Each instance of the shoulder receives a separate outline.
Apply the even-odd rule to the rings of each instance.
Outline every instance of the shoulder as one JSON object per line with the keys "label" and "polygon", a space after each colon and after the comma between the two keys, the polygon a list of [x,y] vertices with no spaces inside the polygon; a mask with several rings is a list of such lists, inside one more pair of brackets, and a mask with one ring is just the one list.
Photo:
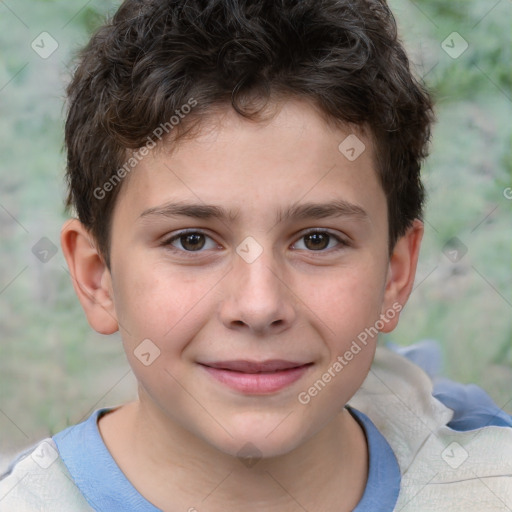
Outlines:
{"label": "shoulder", "polygon": [[434,431],[428,436],[402,477],[402,491],[396,508],[404,512],[438,510],[442,503],[442,510],[451,511],[459,510],[470,511],[508,511],[512,509],[512,428],[494,425],[467,431],[457,431],[445,426]]}
{"label": "shoulder", "polygon": [[390,444],[398,460],[402,474],[411,463],[422,444],[432,432],[445,425],[452,419],[453,411],[432,396],[433,385],[427,373],[406,358],[384,347],[378,347],[368,375],[360,388],[349,403],[354,407],[367,415]]}
{"label": "shoulder", "polygon": [[[490,409],[489,401],[485,402],[485,414],[482,414],[483,400],[467,400],[475,394],[460,393],[460,386],[443,386],[442,393],[436,391],[433,381],[421,367],[401,355],[384,348],[379,348],[369,374],[363,385],[350,402],[352,406],[367,414],[389,443],[398,460],[402,476],[400,494],[395,510],[410,511],[484,511],[511,510],[512,503],[512,420],[506,421],[506,415],[495,406],[495,413]],[[493,413],[498,421],[491,421]],[[456,427],[465,426],[464,431]]]}
{"label": "shoulder", "polygon": [[0,478],[0,510],[22,512],[89,512],[93,511],[75,485],[67,469],[59,455],[56,444],[50,437],[41,441],[35,446],[20,454],[11,466],[9,472]]}

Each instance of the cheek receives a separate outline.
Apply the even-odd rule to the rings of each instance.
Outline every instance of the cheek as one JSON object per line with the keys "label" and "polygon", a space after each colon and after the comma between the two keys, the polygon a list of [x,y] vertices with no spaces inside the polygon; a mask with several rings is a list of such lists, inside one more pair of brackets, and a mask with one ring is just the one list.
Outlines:
{"label": "cheek", "polygon": [[162,263],[149,265],[118,267],[117,281],[120,285],[115,288],[116,310],[125,351],[129,362],[139,382],[154,398],[163,393],[170,400],[179,401],[179,389],[175,380],[181,381],[184,377],[182,364],[184,351],[203,324],[208,315],[206,310],[208,293],[218,279],[213,280],[185,277],[183,273],[169,270],[169,265]]}
{"label": "cheek", "polygon": [[307,302],[309,309],[322,321],[316,321],[317,328],[321,333],[325,343],[325,351],[316,371],[304,385],[298,398],[299,403],[305,407],[305,413],[315,422],[327,421],[334,410],[339,410],[349,401],[359,388],[366,377],[371,366],[375,352],[377,330],[375,326],[379,318],[383,295],[384,275],[377,271],[378,267],[374,267],[358,269],[354,267],[339,273],[325,284],[324,288],[311,293]]}
{"label": "cheek", "polygon": [[322,321],[323,326],[322,331],[326,333],[326,339],[330,339],[334,349],[338,344],[340,349],[349,341],[363,330],[372,325],[378,320],[384,295],[383,291],[385,280],[384,272],[379,272],[378,266],[375,264],[347,267],[327,277],[320,282],[316,281],[316,286],[309,286],[301,292],[309,309]]}
{"label": "cheek", "polygon": [[128,268],[119,268],[117,283],[119,284],[114,291],[116,299],[116,312],[123,331],[123,337],[130,345],[136,343],[145,338],[151,339],[163,347],[164,340],[178,340],[186,336],[187,326],[198,321],[198,314],[202,300],[214,286],[217,279],[209,278],[205,275],[192,277],[176,271],[170,272],[168,264],[156,262],[150,265],[132,266]]}

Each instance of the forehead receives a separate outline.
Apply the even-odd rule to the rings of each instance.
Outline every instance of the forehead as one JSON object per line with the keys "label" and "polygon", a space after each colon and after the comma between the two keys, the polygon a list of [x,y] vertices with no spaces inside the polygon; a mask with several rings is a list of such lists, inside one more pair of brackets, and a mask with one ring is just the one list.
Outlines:
{"label": "forehead", "polygon": [[346,210],[374,210],[377,215],[384,214],[379,209],[385,199],[375,168],[374,150],[371,139],[361,128],[349,126],[337,127],[330,123],[308,102],[292,99],[275,106],[274,114],[262,121],[249,121],[230,108],[219,110],[202,121],[192,137],[181,138],[175,145],[169,141],[152,151],[137,165],[120,192],[118,210],[134,219],[162,206],[180,202],[219,206],[202,213],[196,209],[196,217],[222,217],[232,222],[242,222],[246,216],[261,215],[272,215],[274,222],[294,215],[299,216],[305,211],[296,208],[305,202],[311,206],[320,201],[338,202]]}

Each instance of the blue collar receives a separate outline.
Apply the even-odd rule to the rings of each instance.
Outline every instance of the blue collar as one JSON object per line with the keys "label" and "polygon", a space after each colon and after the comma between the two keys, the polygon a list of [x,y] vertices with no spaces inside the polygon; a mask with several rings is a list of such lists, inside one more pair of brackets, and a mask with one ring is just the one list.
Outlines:
{"label": "blue collar", "polygon": [[367,484],[363,496],[353,512],[371,512],[377,510],[384,512],[390,512],[394,510],[400,492],[401,474],[397,459],[389,444],[370,419],[363,413],[346,405],[347,409],[361,426],[366,436],[369,455],[369,467]]}
{"label": "blue collar", "polygon": [[95,411],[86,421],[66,429],[53,437],[58,449],[60,456],[67,467],[75,483],[90,505],[98,512],[120,510],[124,512],[162,512],[144,498],[133,486],[115,462],[107,448],[100,434],[97,422],[100,417],[113,409],[111,408],[103,408]]}
{"label": "blue collar", "polygon": [[[63,461],[67,467],[75,483],[91,506],[98,511],[122,510],[126,512],[160,512],[157,508],[145,499],[132,485],[115,462],[103,441],[97,425],[98,418],[113,409],[106,408],[95,411],[86,421],[66,429],[53,437]],[[386,440],[367,416],[351,407],[346,406],[350,413],[362,427],[367,439],[369,455],[369,471],[367,484],[362,498],[353,512],[372,512],[376,510],[383,512],[392,511],[398,498],[401,476],[398,464],[394,454]]]}

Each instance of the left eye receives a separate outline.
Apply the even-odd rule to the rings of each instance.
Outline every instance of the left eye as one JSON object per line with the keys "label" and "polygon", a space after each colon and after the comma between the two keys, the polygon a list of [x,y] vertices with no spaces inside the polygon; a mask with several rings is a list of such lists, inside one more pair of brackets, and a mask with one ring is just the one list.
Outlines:
{"label": "left eye", "polygon": [[333,234],[329,232],[323,231],[311,231],[301,236],[300,240],[304,240],[304,245],[307,250],[319,252],[332,247],[333,246],[329,247],[332,241],[336,241],[338,245],[342,247],[348,245],[342,240]]}

